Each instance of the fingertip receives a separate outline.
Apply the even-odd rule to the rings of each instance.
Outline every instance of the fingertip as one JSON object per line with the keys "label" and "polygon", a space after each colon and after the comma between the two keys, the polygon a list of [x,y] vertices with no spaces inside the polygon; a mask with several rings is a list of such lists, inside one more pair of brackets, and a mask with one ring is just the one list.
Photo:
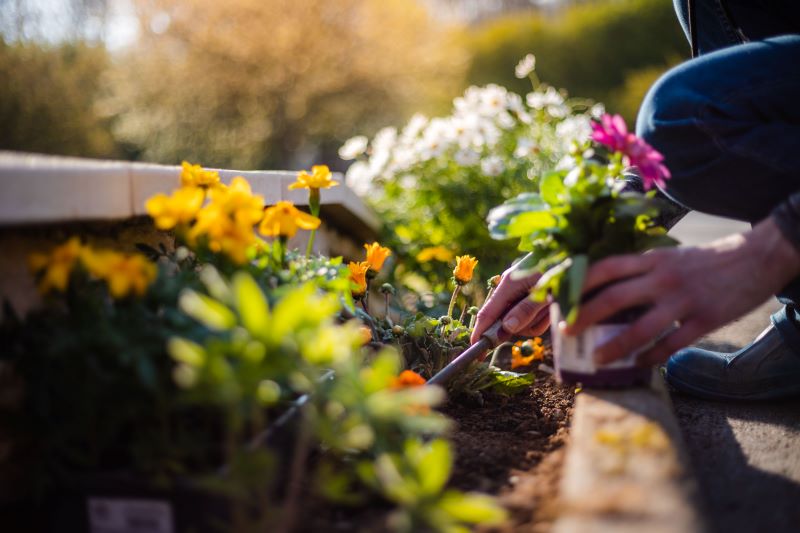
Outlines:
{"label": "fingertip", "polygon": [[506,317],[503,321],[503,329],[510,333],[517,333],[521,327],[521,322],[517,316],[513,315]]}

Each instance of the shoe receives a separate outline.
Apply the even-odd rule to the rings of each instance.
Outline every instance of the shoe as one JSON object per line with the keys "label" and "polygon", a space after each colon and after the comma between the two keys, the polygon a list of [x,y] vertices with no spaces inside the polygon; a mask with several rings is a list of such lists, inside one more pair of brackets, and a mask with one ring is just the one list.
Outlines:
{"label": "shoe", "polygon": [[788,346],[786,339],[796,340],[800,334],[787,316],[785,308],[771,317],[772,323],[749,345],[736,352],[728,354],[692,347],[684,349],[671,356],[666,365],[666,381],[676,390],[702,398],[716,400],[761,400],[778,398],[800,394],[800,355]]}

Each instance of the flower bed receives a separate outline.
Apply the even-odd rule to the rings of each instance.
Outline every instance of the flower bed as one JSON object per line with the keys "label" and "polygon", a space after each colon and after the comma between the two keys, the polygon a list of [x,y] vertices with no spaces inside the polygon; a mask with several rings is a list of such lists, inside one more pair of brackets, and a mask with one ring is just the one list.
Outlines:
{"label": "flower bed", "polygon": [[[563,442],[573,389],[554,384],[547,345],[540,339],[522,339],[481,362],[473,362],[444,386],[425,384],[468,347],[479,305],[485,300],[477,274],[481,259],[432,241],[394,250],[368,242],[360,262],[311,254],[324,190],[338,185],[325,165],[300,172],[290,189],[308,190],[309,214],[285,200],[268,207],[241,175],[224,184],[217,173],[184,162],[180,189],[148,198],[146,208],[156,228],[175,234],[176,250],[142,245],[136,254],[88,246],[75,237],[29,260],[47,305],[23,319],[8,312],[2,328],[5,364],[25,384],[22,405],[10,417],[16,441],[10,455],[24,467],[19,493],[35,508],[58,511],[44,528],[104,529],[112,518],[183,530],[321,530],[343,519],[358,529],[460,531],[476,525],[495,526],[507,521],[535,526],[552,494],[558,453],[537,465]],[[494,176],[508,168],[538,191],[523,194],[492,211],[488,226],[494,238],[519,237],[521,250],[530,252],[515,271],[544,273],[532,297],[553,299],[569,322],[575,318],[589,261],[669,242],[651,218],[659,211],[652,195],[624,192],[621,178],[625,163],[637,163],[647,184],[668,178],[659,156],[607,115],[590,124],[588,104],[579,112],[553,89],[537,84],[529,58],[518,68],[538,85],[524,109],[520,101],[495,88],[462,101],[461,111],[479,104],[481,138],[465,127],[449,147],[459,165]],[[427,130],[405,136],[424,152],[423,170],[440,173],[448,158],[429,132],[447,124],[432,121]],[[502,131],[535,133],[536,151],[518,138],[512,154],[491,155],[511,145]],[[568,120],[594,131],[565,142],[558,134]],[[300,231],[311,232],[306,250],[289,250],[288,240]],[[499,277],[488,272],[486,299],[497,289]],[[305,516],[309,501],[315,516]],[[453,277],[442,279],[443,266]]]}

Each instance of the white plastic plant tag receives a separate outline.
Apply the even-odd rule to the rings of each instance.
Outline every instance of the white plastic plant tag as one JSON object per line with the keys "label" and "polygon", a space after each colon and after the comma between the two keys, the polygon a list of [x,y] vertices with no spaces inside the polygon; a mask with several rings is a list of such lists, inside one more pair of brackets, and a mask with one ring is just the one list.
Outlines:
{"label": "white plastic plant tag", "polygon": [[87,503],[89,517],[90,533],[174,533],[171,505],[167,502],[158,500],[137,499],[99,498],[89,498]]}

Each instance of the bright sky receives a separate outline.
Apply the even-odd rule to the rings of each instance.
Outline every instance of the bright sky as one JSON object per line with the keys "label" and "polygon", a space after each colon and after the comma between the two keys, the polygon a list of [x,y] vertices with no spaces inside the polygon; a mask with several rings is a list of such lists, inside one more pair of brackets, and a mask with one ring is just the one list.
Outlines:
{"label": "bright sky", "polygon": [[[109,0],[109,13],[105,28],[100,17],[90,18],[79,31],[86,38],[93,40],[100,38],[104,29],[106,45],[111,50],[118,50],[135,42],[140,32],[139,24],[132,3],[128,0]],[[26,17],[28,20],[23,37],[59,41],[74,35],[76,29],[71,26],[68,0],[24,0]],[[4,3],[4,22],[13,29],[16,25],[15,3]],[[162,32],[170,22],[167,16],[165,20],[156,18],[153,25],[160,27]]]}

